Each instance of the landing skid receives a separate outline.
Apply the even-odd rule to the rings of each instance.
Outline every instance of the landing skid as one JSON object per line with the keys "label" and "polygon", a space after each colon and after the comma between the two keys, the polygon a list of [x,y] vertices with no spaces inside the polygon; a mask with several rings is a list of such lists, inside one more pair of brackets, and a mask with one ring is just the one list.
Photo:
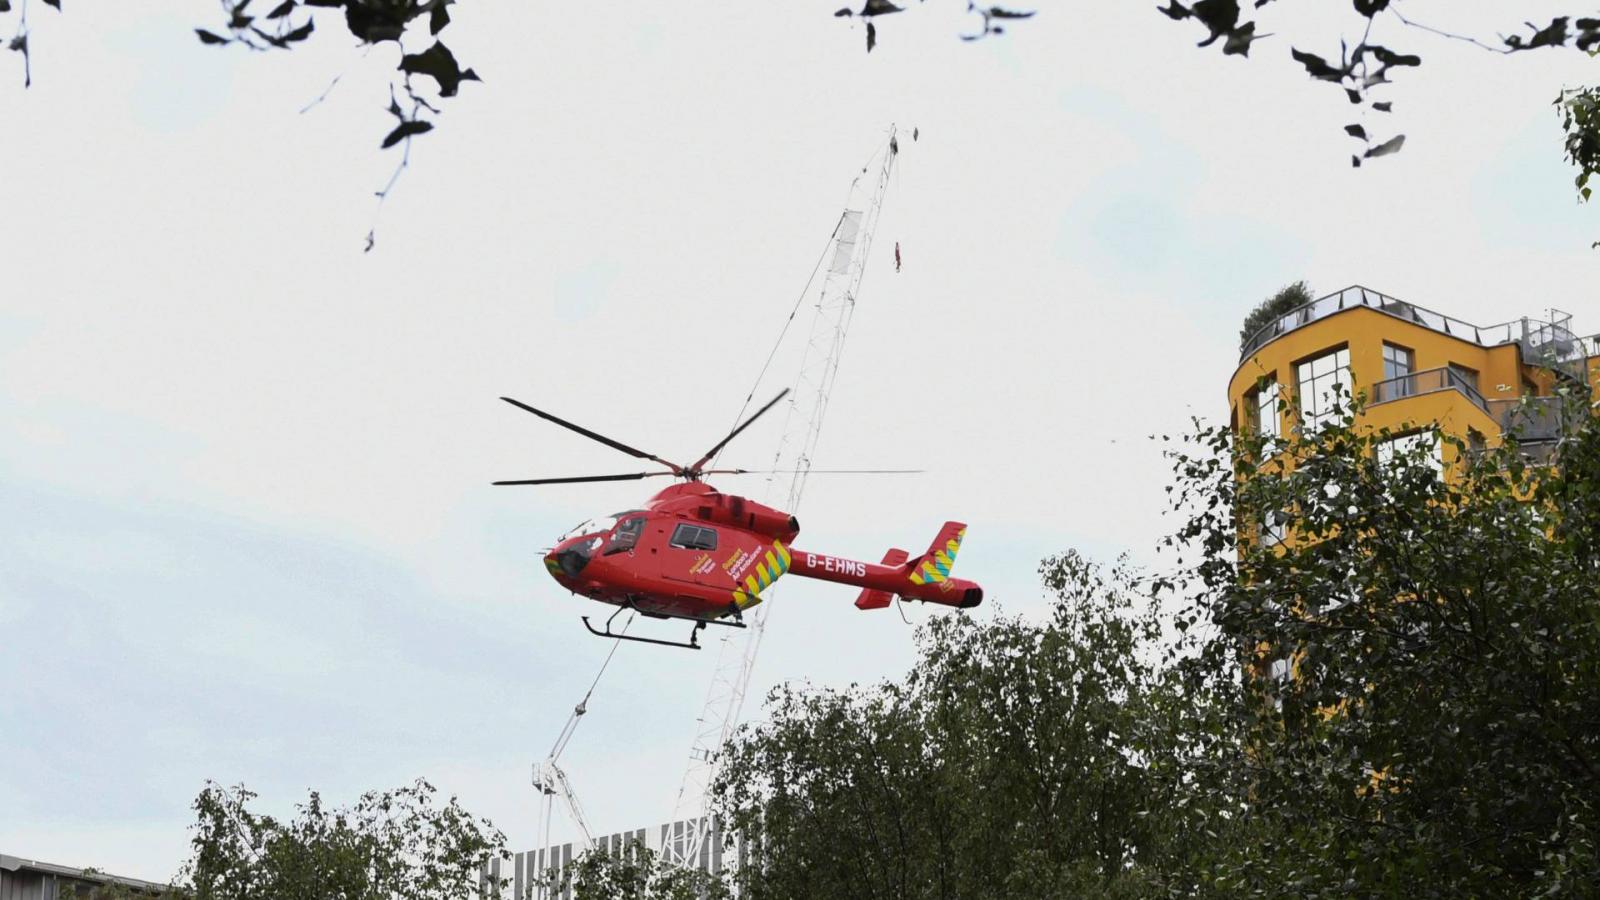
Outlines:
{"label": "landing skid", "polygon": [[[698,633],[709,624],[738,628],[746,627],[742,621],[727,621],[694,619],[678,616],[664,616],[659,614],[645,613],[635,607],[631,602],[618,608],[607,620],[603,630],[594,629],[587,616],[581,617],[586,628],[593,634],[599,637],[697,650],[701,648],[697,641]],[[623,610],[631,610],[653,618],[682,619],[695,622],[687,643],[667,640],[635,636],[612,631],[612,622]]]}

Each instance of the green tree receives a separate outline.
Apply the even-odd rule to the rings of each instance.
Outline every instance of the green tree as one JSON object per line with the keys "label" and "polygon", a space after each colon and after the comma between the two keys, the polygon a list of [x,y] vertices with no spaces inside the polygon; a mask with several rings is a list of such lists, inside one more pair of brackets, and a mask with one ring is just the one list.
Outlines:
{"label": "green tree", "polygon": [[1249,313],[1241,325],[1240,336],[1240,346],[1242,351],[1249,341],[1260,329],[1273,320],[1289,311],[1314,299],[1312,290],[1303,279],[1286,286],[1265,300]]}
{"label": "green tree", "polygon": [[477,895],[485,861],[504,854],[505,837],[488,822],[465,812],[454,798],[440,805],[430,784],[420,780],[402,788],[368,793],[346,808],[328,808],[314,791],[286,822],[250,811],[247,804],[256,796],[242,787],[226,788],[210,783],[196,798],[191,857],[182,872],[178,883],[193,900],[288,900],[292,898],[335,898],[349,900],[452,900]]}
{"label": "green tree", "polygon": [[[1591,896],[1600,874],[1600,431],[1585,386],[1570,385],[1564,398],[1567,429],[1552,448],[1511,440],[1488,451],[1446,439],[1450,477],[1441,477],[1436,449],[1343,419],[1288,445],[1206,426],[1177,444],[1172,499],[1184,522],[1165,543],[1173,561],[1157,576],[1091,566],[1072,553],[1046,561],[1041,570],[1053,603],[1048,620],[939,618],[919,633],[919,660],[904,680],[841,691],[783,688],[770,698],[767,722],[744,730],[727,752],[716,792],[723,815],[750,840],[756,862],[742,874],[745,896],[906,898],[1086,896],[1326,897]],[[1275,512],[1288,540],[1277,544],[1259,537],[1265,515]]]}
{"label": "green tree", "polygon": [[781,689],[769,701],[768,722],[744,732],[728,751],[716,789],[722,814],[749,839],[759,862],[742,873],[744,896],[760,898],[1142,896],[1154,890],[1171,854],[1188,852],[1209,815],[1213,797],[1186,783],[1187,755],[1226,749],[1183,696],[1174,670],[1159,665],[1161,623],[1143,599],[1136,574],[1120,566],[1107,573],[1071,553],[1045,561],[1040,572],[1053,601],[1049,620],[1039,624],[1017,616],[979,625],[966,616],[935,619],[919,633],[920,660],[905,681],[846,691]]}
{"label": "green tree", "polygon": [[[1564,401],[1570,429],[1555,448],[1554,467],[1536,463],[1549,450],[1516,443],[1481,452],[1451,439],[1444,445],[1461,460],[1448,479],[1439,475],[1433,450],[1418,443],[1400,453],[1389,432],[1360,429],[1351,417],[1287,447],[1210,428],[1178,455],[1178,501],[1193,514],[1171,544],[1203,555],[1178,584],[1190,599],[1183,618],[1208,625],[1186,648],[1200,677],[1217,683],[1248,673],[1229,728],[1248,750],[1229,790],[1247,802],[1234,839],[1221,842],[1184,876],[1222,896],[1522,896],[1589,895],[1600,882],[1600,809],[1600,457],[1600,427],[1590,412],[1588,386],[1571,385]],[[1246,540],[1270,511],[1284,515],[1286,543]]]}

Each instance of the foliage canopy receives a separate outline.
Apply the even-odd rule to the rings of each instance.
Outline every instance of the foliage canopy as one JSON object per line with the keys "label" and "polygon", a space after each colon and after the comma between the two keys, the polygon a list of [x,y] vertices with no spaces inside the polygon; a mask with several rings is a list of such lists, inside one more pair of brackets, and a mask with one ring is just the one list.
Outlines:
{"label": "foliage canopy", "polygon": [[[784,688],[771,697],[768,722],[746,730],[730,751],[717,790],[723,813],[748,834],[763,861],[742,876],[747,897],[1329,896],[1495,896],[1585,893],[1600,881],[1600,509],[1600,427],[1573,395],[1574,431],[1562,440],[1554,467],[1534,464],[1515,440],[1486,452],[1447,440],[1456,475],[1441,480],[1421,443],[1406,451],[1345,419],[1289,448],[1208,427],[1175,444],[1173,499],[1184,520],[1166,544],[1174,564],[1161,574],[1095,566],[1068,552],[1040,569],[1052,601],[1047,620],[939,618],[921,632],[919,662],[904,680],[843,691]],[[1284,511],[1290,540],[1270,546],[1251,537],[1267,511]]]}

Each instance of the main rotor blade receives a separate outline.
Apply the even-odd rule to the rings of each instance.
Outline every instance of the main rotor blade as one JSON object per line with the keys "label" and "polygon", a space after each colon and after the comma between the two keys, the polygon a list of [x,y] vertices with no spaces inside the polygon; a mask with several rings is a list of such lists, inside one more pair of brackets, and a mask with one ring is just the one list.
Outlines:
{"label": "main rotor blade", "polygon": [[[927,471],[919,469],[859,469],[855,470],[841,469],[809,469],[804,471],[808,474],[919,474]],[[706,475],[739,474],[793,474],[803,470],[790,469],[786,470],[771,469],[765,470],[732,469],[708,470],[700,473]]]}
{"label": "main rotor blade", "polygon": [[519,408],[534,414],[544,419],[637,458],[652,460],[667,466],[676,474],[682,471],[679,466],[656,456],[626,445],[550,414],[509,397],[501,397],[502,400]]}
{"label": "main rotor blade", "polygon": [[712,459],[723,447],[776,404],[789,393],[789,389],[785,388],[776,396],[758,411],[732,430],[727,436],[705,453],[703,457],[689,467],[688,471],[699,471],[701,467]]}
{"label": "main rotor blade", "polygon": [[619,481],[638,480],[644,478],[665,476],[675,474],[667,472],[645,472],[639,473],[608,475],[560,477],[551,478],[497,481],[492,484],[501,486],[512,485],[533,485],[579,483]]}

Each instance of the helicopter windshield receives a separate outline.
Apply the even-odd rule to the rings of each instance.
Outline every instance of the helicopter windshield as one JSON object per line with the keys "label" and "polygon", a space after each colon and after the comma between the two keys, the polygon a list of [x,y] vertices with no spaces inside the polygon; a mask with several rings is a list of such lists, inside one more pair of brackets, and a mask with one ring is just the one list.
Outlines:
{"label": "helicopter windshield", "polygon": [[561,543],[575,537],[593,534],[608,534],[615,526],[621,517],[627,513],[620,513],[614,515],[594,518],[582,522],[570,529],[559,537],[557,543]]}

